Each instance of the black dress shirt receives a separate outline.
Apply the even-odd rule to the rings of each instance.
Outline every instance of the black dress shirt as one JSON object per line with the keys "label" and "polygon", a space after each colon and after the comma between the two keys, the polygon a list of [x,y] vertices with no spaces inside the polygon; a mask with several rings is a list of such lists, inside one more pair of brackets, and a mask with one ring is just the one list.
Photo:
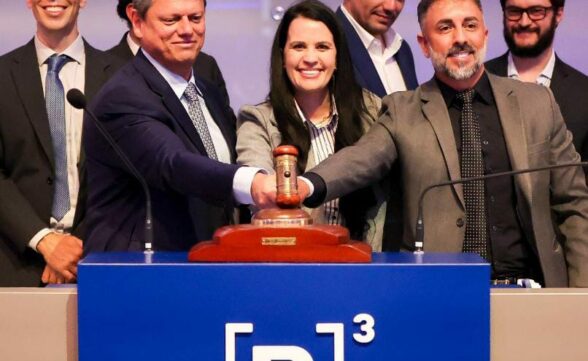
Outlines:
{"label": "black dress shirt", "polygon": [[[517,199],[514,178],[506,176],[489,179],[485,182],[485,192],[490,260],[493,268],[493,278],[506,277],[528,277],[539,280],[538,269],[538,258],[526,238],[517,215]],[[473,109],[479,123],[482,145],[482,153],[484,162],[485,174],[489,174],[508,171],[512,169],[500,119],[488,77],[486,73],[474,87],[475,95],[473,102]],[[456,98],[457,91],[451,88],[437,79],[438,83],[447,106],[456,142],[459,157],[461,158],[461,129],[460,125],[461,105]]]}

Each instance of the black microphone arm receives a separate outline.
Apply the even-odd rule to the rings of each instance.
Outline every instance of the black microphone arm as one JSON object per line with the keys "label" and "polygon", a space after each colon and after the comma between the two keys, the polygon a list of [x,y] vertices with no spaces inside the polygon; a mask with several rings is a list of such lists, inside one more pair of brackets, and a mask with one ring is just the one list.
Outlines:
{"label": "black microphone arm", "polygon": [[416,226],[416,237],[414,254],[422,254],[424,249],[424,232],[423,209],[424,198],[428,191],[432,189],[456,184],[460,184],[505,176],[510,176],[547,170],[570,167],[579,166],[583,167],[588,166],[588,162],[578,162],[574,163],[567,163],[552,165],[541,167],[495,173],[482,176],[457,179],[455,180],[443,182],[431,185],[425,188],[421,194],[419,199]]}
{"label": "black microphone arm", "polygon": [[126,155],[114,140],[103,125],[91,111],[87,107],[87,103],[85,95],[78,89],[73,88],[67,92],[67,100],[74,108],[84,110],[92,119],[95,125],[127,168],[136,179],[140,183],[144,193],[146,201],[145,231],[144,252],[149,253],[153,252],[152,246],[153,242],[153,230],[152,211],[150,191],[144,178],[138,171]]}

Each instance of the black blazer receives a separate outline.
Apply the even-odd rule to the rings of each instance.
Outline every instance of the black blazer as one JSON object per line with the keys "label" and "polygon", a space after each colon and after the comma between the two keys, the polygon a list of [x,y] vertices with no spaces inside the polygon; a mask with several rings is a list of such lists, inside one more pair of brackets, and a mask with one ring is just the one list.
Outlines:
{"label": "black blazer", "polygon": [[[203,144],[187,112],[170,86],[143,54],[139,53],[113,76],[96,97],[91,107],[113,137],[146,180],[151,192],[153,210],[154,248],[160,250],[185,251],[198,241],[210,239],[215,229],[230,222],[233,210],[232,193],[233,178],[238,166],[217,162],[208,158]],[[86,151],[88,184],[87,238],[84,244],[84,253],[93,252],[140,250],[144,239],[145,201],[143,192],[139,184],[123,165],[91,121],[84,123],[84,146]],[[197,77],[196,82],[204,97],[208,110],[219,127],[232,153],[233,162],[236,138],[231,109],[220,101],[218,91],[215,86]]]}
{"label": "black blazer", "polygon": [[[53,193],[54,164],[53,149],[44,99],[42,84],[34,42],[29,43],[0,57],[0,149],[0,286],[37,286],[41,284],[40,279],[45,263],[42,257],[28,247],[28,243],[33,236],[43,228],[48,227],[50,217]],[[92,97],[115,69],[111,57],[85,43],[86,60],[85,79],[85,92],[88,98]],[[85,210],[84,154],[78,166],[81,179],[76,212],[72,233],[83,239],[82,228]]]}
{"label": "black blazer", "polygon": [[[218,89],[226,105],[230,104],[229,96],[226,87],[225,81],[215,58],[203,52],[200,52],[193,66],[195,74],[215,85]],[[126,62],[130,61],[134,56],[134,55],[128,45],[127,40],[127,33],[125,33],[121,40],[117,45],[106,51],[108,53],[117,57]]]}
{"label": "black blazer", "polygon": [[[361,86],[382,98],[387,94],[382,82],[372,61],[367,50],[352,25],[345,16],[340,8],[337,8],[336,14],[344,31],[354,68],[356,80]],[[401,47],[395,57],[400,69],[408,90],[414,90],[418,85],[415,68],[413,54],[407,42],[403,41]]]}
{"label": "black blazer", "polygon": [[[565,63],[557,56],[557,55],[550,87],[559,106],[567,127],[573,135],[573,142],[576,149],[584,162],[588,159],[588,77]],[[500,76],[507,76],[508,60],[508,52],[500,56],[485,63],[486,69],[490,72]]]}

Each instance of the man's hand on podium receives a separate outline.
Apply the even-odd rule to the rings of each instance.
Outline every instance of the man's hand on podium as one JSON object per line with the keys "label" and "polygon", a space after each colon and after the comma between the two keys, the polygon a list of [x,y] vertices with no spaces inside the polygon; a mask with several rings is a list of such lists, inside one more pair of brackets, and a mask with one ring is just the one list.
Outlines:
{"label": "man's hand on podium", "polygon": [[42,254],[47,264],[42,276],[42,281],[46,283],[55,283],[72,282],[76,280],[77,276],[77,264],[81,257],[82,253],[82,241],[78,238],[68,234],[50,233],[41,240],[37,246],[37,250]]}

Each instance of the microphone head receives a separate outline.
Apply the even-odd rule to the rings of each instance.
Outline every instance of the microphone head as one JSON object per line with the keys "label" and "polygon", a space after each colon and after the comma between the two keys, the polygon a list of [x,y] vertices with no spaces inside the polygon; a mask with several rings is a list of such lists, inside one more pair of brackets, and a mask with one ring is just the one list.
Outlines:
{"label": "microphone head", "polygon": [[87,105],[86,97],[85,96],[80,90],[76,88],[71,88],[67,93],[66,97],[68,101],[74,108],[79,109],[85,109]]}

